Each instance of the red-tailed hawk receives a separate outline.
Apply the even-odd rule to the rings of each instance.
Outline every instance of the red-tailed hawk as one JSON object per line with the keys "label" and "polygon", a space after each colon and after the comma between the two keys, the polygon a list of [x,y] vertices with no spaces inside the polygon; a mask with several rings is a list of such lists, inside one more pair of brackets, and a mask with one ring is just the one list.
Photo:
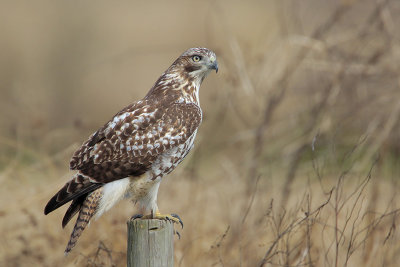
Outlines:
{"label": "red-tailed hawk", "polygon": [[66,254],[74,247],[79,237],[93,215],[97,218],[123,198],[129,198],[138,203],[144,218],[168,219],[181,223],[179,217],[173,214],[160,215],[157,205],[158,188],[163,176],[171,172],[184,158],[192,148],[197,131],[202,119],[202,113],[199,102],[199,89],[202,82],[209,72],[213,70],[219,71],[215,53],[207,48],[190,48],[179,57],[161,76],[143,99],[126,107],[115,115],[112,119],[90,137],[74,154],[70,162],[70,169],[77,171],[75,175],[51,198],[45,208],[44,213],[47,214],[67,203],[72,201],[62,221],[62,227],[66,225],[75,214],[79,212],[76,223],[65,251]]}

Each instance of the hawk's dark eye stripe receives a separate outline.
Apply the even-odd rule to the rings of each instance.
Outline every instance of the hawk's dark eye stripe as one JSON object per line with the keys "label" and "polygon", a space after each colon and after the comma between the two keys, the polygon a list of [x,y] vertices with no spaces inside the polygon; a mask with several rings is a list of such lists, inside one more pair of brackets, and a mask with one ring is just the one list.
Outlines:
{"label": "hawk's dark eye stripe", "polygon": [[188,65],[186,66],[185,67],[185,71],[190,72],[192,72],[200,69],[202,67],[193,65]]}

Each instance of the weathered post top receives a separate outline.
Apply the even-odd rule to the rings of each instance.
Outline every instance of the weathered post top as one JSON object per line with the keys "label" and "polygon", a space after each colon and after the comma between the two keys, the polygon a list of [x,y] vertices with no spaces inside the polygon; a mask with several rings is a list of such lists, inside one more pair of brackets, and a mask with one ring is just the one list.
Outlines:
{"label": "weathered post top", "polygon": [[174,246],[173,248],[174,229],[173,222],[155,219],[144,220],[138,219],[127,221],[128,231],[127,266],[130,267],[174,267]]}

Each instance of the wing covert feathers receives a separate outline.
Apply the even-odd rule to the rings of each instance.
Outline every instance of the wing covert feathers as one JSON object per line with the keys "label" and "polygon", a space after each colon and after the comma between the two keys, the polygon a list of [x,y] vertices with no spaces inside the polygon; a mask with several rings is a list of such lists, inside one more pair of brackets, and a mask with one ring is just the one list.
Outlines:
{"label": "wing covert feathers", "polygon": [[158,156],[171,148],[184,143],[196,130],[200,124],[202,119],[201,109],[195,104],[191,103],[171,103],[163,105],[162,103],[152,103],[142,100],[131,106],[124,109],[125,111],[119,113],[102,128],[92,135],[73,156],[70,163],[71,169],[77,169],[83,174],[91,177],[92,182],[105,183],[124,178],[128,176],[139,176],[149,170]]}
{"label": "wing covert feathers", "polygon": [[90,220],[96,212],[99,202],[102,196],[102,188],[101,188],[89,194],[83,202],[73,230],[71,234],[70,239],[65,250],[65,255],[67,255],[75,245],[78,239],[89,222]]}

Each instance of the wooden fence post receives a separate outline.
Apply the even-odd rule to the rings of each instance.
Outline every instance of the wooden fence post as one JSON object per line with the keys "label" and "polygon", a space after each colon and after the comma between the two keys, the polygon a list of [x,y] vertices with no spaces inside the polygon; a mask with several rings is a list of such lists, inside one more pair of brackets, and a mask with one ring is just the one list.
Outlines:
{"label": "wooden fence post", "polygon": [[168,221],[153,219],[147,220],[137,219],[127,221],[128,229],[127,263],[127,267],[173,267],[174,263],[174,249],[173,244],[174,232],[174,227],[172,222]]}

